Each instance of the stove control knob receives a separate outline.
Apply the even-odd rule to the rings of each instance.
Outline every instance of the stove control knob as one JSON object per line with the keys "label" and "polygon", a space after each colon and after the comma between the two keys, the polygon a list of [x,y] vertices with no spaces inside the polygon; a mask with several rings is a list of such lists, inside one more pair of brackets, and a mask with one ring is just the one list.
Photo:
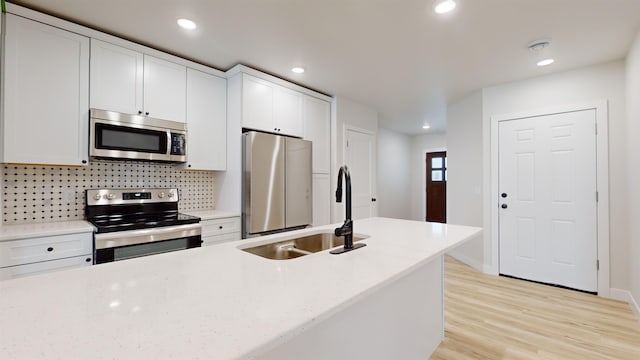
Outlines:
{"label": "stove control knob", "polygon": [[165,193],[164,192],[160,192],[158,195],[159,198],[164,198],[165,197]]}
{"label": "stove control knob", "polygon": [[112,200],[115,199],[115,195],[112,193],[108,193],[110,194],[105,195],[108,200]]}
{"label": "stove control knob", "polygon": [[173,198],[175,194],[173,192],[169,192],[168,195],[169,198]]}
{"label": "stove control knob", "polygon": [[101,199],[103,197],[98,193],[97,192],[94,196],[94,200],[96,200],[96,201]]}

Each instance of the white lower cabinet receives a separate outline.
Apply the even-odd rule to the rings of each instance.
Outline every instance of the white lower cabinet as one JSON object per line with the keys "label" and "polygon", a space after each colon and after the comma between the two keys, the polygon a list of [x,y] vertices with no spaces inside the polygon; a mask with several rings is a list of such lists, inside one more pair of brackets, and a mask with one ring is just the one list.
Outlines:
{"label": "white lower cabinet", "polygon": [[93,259],[91,253],[90,255],[41,262],[30,264],[14,266],[4,268],[0,268],[0,280],[5,280],[54,271],[55,271],[92,265]]}
{"label": "white lower cabinet", "polygon": [[202,238],[203,243],[202,246],[207,246],[219,244],[221,243],[233,241],[242,239],[241,238],[241,233],[239,232],[235,232],[237,233],[232,233],[220,235],[216,235],[203,237]]}
{"label": "white lower cabinet", "polygon": [[74,267],[87,266],[93,264],[93,233],[81,233],[40,237],[0,242],[0,280]]}
{"label": "white lower cabinet", "polygon": [[317,226],[326,225],[331,223],[330,218],[331,195],[330,192],[330,178],[329,174],[313,174],[312,177],[313,205],[313,226]]}
{"label": "white lower cabinet", "polygon": [[241,238],[241,222],[240,217],[232,217],[228,218],[224,218],[201,221],[203,246],[207,246],[229,241],[240,240]]}

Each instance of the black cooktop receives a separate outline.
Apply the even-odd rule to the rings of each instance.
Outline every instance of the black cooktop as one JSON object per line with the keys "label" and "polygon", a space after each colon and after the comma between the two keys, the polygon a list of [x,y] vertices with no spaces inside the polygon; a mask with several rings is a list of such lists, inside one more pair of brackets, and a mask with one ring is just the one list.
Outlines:
{"label": "black cooktop", "polygon": [[133,230],[158,227],[199,223],[201,218],[193,216],[179,213],[165,213],[161,214],[143,214],[120,216],[115,215],[100,216],[86,219],[96,227],[96,233],[105,233],[118,231]]}

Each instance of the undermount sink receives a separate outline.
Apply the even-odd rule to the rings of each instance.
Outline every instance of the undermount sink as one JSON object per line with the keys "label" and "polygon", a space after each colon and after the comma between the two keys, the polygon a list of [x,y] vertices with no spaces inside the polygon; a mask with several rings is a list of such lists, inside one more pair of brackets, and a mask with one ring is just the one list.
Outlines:
{"label": "undermount sink", "polygon": [[[333,232],[324,232],[305,236],[257,246],[248,248],[240,249],[242,250],[268,259],[279,260],[285,260],[295,258],[344,245],[344,238],[336,236]],[[369,237],[364,235],[353,234],[353,241],[358,242]]]}

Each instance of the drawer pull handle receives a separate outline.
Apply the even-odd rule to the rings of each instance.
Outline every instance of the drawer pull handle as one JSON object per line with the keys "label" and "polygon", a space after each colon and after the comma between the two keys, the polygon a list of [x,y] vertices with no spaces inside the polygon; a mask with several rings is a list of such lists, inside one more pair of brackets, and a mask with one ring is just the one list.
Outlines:
{"label": "drawer pull handle", "polygon": [[91,258],[86,258],[85,261],[87,262],[91,262]]}
{"label": "drawer pull handle", "polygon": [[53,247],[48,247],[47,250],[48,252],[52,252],[54,250]]}
{"label": "drawer pull handle", "polygon": [[223,226],[219,226],[219,229],[223,229]]}

